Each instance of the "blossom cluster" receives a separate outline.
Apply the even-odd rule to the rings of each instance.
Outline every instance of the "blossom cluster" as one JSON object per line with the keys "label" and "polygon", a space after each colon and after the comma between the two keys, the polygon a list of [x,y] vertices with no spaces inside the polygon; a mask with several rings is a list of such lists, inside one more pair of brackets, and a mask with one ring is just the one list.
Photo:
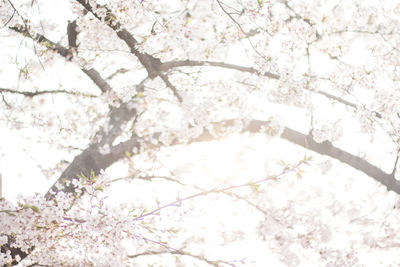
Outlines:
{"label": "blossom cluster", "polygon": [[[103,266],[110,265],[118,266],[127,260],[126,247],[126,239],[135,240],[140,238],[140,224],[136,222],[133,215],[126,209],[111,205],[107,201],[107,192],[111,182],[103,174],[99,176],[83,177],[66,182],[65,186],[72,186],[76,189],[74,193],[57,192],[52,199],[47,200],[39,194],[29,197],[19,197],[15,203],[3,198],[0,202],[0,240],[2,249],[0,255],[0,265],[6,265],[12,262],[21,260],[21,256],[17,255],[13,260],[10,250],[18,248],[23,252],[31,254],[22,264],[28,265],[35,262],[46,265],[59,265],[78,266],[99,265]],[[61,190],[64,185],[57,185]]]}

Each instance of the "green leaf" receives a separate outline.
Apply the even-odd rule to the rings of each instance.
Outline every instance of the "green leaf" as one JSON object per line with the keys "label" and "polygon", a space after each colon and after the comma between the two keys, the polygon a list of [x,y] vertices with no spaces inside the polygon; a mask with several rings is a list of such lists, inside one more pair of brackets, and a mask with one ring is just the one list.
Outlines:
{"label": "green leaf", "polygon": [[104,190],[105,189],[101,186],[97,186],[95,189],[96,191],[100,191],[103,192]]}
{"label": "green leaf", "polygon": [[53,47],[51,43],[47,41],[44,41],[43,44],[45,46],[48,48],[52,48]]}
{"label": "green leaf", "polygon": [[95,173],[93,169],[91,169],[90,176],[91,181],[92,179],[96,178],[96,177]]}
{"label": "green leaf", "polygon": [[28,207],[30,208],[30,209],[36,213],[40,213],[40,211],[38,207],[33,205]]}
{"label": "green leaf", "polygon": [[253,192],[257,192],[259,189],[260,185],[256,184],[251,184],[250,187],[251,188]]}

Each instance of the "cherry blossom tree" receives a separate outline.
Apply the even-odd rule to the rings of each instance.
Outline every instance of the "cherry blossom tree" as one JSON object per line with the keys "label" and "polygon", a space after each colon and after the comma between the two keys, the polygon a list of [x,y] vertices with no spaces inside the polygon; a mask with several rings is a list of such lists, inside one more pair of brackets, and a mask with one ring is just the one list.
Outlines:
{"label": "cherry blossom tree", "polygon": [[[391,1],[182,0],[164,1],[136,0],[127,1],[101,0],[5,0],[0,3],[2,57],[0,93],[1,97],[1,127],[48,148],[42,173],[54,184],[44,194],[22,195],[14,202],[6,197],[0,199],[0,264],[28,266],[238,266],[366,266],[389,265],[399,262],[399,184],[397,171],[400,138],[399,43],[399,3]],[[211,153],[194,163],[183,164],[185,155],[172,162],[167,158],[194,149],[218,147],[229,154],[248,142],[253,142],[253,151],[262,151],[270,156],[261,163],[260,155],[235,159],[248,167],[243,173],[231,163],[223,172],[229,177],[225,179],[192,178],[185,176],[186,168],[193,169],[210,159],[218,161]],[[328,174],[336,176],[336,180],[313,179]],[[122,192],[130,195],[130,200],[120,201]]]}

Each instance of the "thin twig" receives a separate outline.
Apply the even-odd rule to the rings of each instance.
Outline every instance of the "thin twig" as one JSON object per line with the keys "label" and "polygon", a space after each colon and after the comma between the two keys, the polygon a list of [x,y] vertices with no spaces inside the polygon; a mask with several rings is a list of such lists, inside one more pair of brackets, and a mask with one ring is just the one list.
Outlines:
{"label": "thin twig", "polygon": [[31,92],[29,91],[22,91],[5,88],[0,88],[0,92],[4,92],[8,93],[19,94],[29,97],[33,97],[38,95],[47,94],[52,94],[61,93],[73,95],[88,97],[96,97],[98,96],[86,93],[83,93],[77,92],[62,90],[47,90]]}
{"label": "thin twig", "polygon": [[255,186],[268,180],[275,179],[277,179],[282,176],[286,174],[295,170],[300,167],[300,165],[304,163],[304,160],[298,163],[293,167],[284,169],[280,174],[272,176],[269,176],[265,178],[253,182],[249,182],[242,184],[238,185],[234,185],[220,189],[212,189],[207,191],[203,191],[189,196],[184,198],[179,199],[175,201],[164,205],[157,208],[152,211],[148,212],[137,217],[133,220],[140,220],[148,216],[157,214],[160,211],[168,207],[177,206],[181,204],[183,202],[200,196],[204,196],[213,193],[220,193],[235,189],[241,188],[244,187]]}
{"label": "thin twig", "polygon": [[176,87],[172,84],[171,83],[166,75],[160,73],[159,75],[160,77],[164,82],[167,86],[168,87],[171,89],[174,95],[178,100],[181,104],[183,100],[182,98],[178,92]]}

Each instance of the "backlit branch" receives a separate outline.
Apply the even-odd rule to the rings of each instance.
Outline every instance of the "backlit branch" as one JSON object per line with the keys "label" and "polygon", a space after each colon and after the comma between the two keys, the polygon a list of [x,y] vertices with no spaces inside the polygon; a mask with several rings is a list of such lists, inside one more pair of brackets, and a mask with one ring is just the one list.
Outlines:
{"label": "backlit branch", "polygon": [[181,104],[183,100],[182,98],[178,92],[176,87],[172,84],[171,83],[166,75],[162,74],[159,75],[161,79],[162,79],[167,86],[168,87],[171,89],[174,95],[178,100]]}
{"label": "backlit branch", "polygon": [[175,255],[186,256],[197,259],[197,260],[205,262],[210,265],[213,266],[217,267],[222,266],[219,264],[224,264],[224,265],[228,264],[231,265],[230,263],[223,261],[217,260],[219,261],[213,261],[206,259],[206,257],[198,255],[193,254],[182,250],[169,250],[165,251],[148,251],[128,256],[130,259],[141,257],[141,256],[158,255],[168,254]]}
{"label": "backlit branch", "polygon": [[[280,137],[290,142],[303,147],[308,150],[313,151],[322,155],[325,155],[342,162],[364,173],[377,181],[386,187],[388,191],[393,191],[400,194],[400,182],[395,179],[393,174],[384,172],[384,171],[361,158],[332,145],[328,140],[321,143],[316,142],[310,134],[304,134],[287,127],[284,127],[283,131]],[[247,132],[258,133],[262,132],[264,128],[268,127],[269,122],[256,120],[250,120],[252,121],[244,122],[246,126],[244,127],[243,132]],[[204,129],[203,134],[192,141],[208,141],[213,140],[217,138],[206,129]],[[215,126],[224,125],[224,127],[235,124],[235,120],[230,120],[226,121],[222,121],[214,124]]]}
{"label": "backlit branch", "polygon": [[153,210],[143,214],[133,219],[136,220],[141,220],[145,217],[158,214],[162,210],[167,209],[165,208],[176,206],[180,206],[182,203],[191,199],[197,198],[201,196],[205,196],[211,194],[226,193],[233,190],[245,187],[253,187],[270,180],[275,180],[286,174],[290,172],[295,172],[299,169],[301,165],[306,164],[309,159],[305,158],[292,167],[285,167],[283,171],[279,174],[266,177],[255,181],[251,181],[241,184],[234,185],[223,188],[216,188],[209,190],[201,191],[192,195],[185,197],[159,207]]}
{"label": "backlit branch", "polygon": [[[183,183],[177,178],[171,176],[153,175],[147,175],[145,176],[132,176],[122,177],[116,178],[111,181],[112,183],[120,181],[124,181],[138,179],[151,182],[158,180],[162,180],[174,183],[184,187],[189,187],[197,190],[201,192],[206,192],[207,190],[199,187],[195,185]],[[278,224],[282,225],[283,223],[258,205],[252,202],[248,198],[243,197],[236,193],[228,191],[221,191],[221,193],[231,198],[242,201],[252,207],[256,210],[261,213],[267,218],[271,218]],[[216,188],[211,191],[216,191]]]}
{"label": "backlit branch", "polygon": [[159,66],[161,65],[161,61],[157,58],[145,53],[140,52],[137,48],[138,42],[128,30],[121,28],[121,25],[118,21],[118,19],[106,5],[100,5],[96,4],[96,8],[106,9],[106,17],[103,19],[90,4],[89,1],[83,0],[75,0],[79,3],[89,12],[93,14],[98,20],[104,22],[109,27],[114,30],[118,37],[127,44],[130,49],[131,53],[135,55],[147,71],[150,78],[156,78],[159,74]]}
{"label": "backlit branch", "polygon": [[[48,49],[53,51],[59,54],[68,60],[71,60],[73,55],[72,56],[71,50],[66,48],[61,45],[50,40],[43,35],[38,33],[33,33],[27,26],[17,25],[9,28],[30,38],[36,42],[44,46]],[[102,78],[98,71],[93,68],[87,69],[80,67],[81,71],[85,73],[97,86],[103,93],[111,90],[111,86],[107,82],[106,80]]]}
{"label": "backlit branch", "polygon": [[255,69],[250,67],[246,67],[238,65],[221,62],[205,61],[186,60],[182,61],[173,61],[167,62],[162,64],[160,68],[162,71],[166,71],[170,69],[181,67],[190,66],[207,66],[224,68],[229,69],[255,74],[260,74],[260,75],[268,77],[272,79],[280,79],[280,76],[276,74],[268,72],[262,73],[261,73]]}
{"label": "backlit branch", "polygon": [[68,21],[67,31],[68,39],[68,43],[70,48],[77,48],[77,34],[78,36],[77,25],[76,20],[72,21],[73,22]]}
{"label": "backlit branch", "polygon": [[16,94],[20,94],[29,97],[33,97],[38,95],[47,94],[54,94],[58,93],[74,95],[80,96],[91,97],[98,97],[95,95],[77,92],[62,90],[48,90],[29,92],[31,91],[21,91],[12,89],[4,88],[0,88],[0,92],[11,93]]}

